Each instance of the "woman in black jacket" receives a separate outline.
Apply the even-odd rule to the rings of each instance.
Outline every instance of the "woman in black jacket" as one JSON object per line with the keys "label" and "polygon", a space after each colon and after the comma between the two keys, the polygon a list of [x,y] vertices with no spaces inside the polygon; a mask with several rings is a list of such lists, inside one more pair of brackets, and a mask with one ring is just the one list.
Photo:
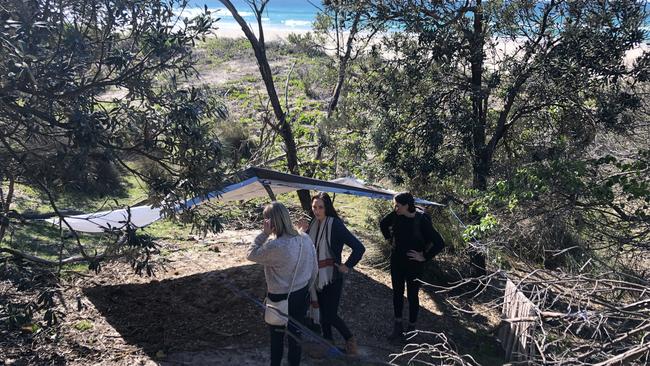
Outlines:
{"label": "woman in black jacket", "polygon": [[421,276],[424,262],[431,259],[444,248],[444,241],[438,232],[434,229],[429,216],[423,212],[416,210],[414,198],[409,192],[403,192],[395,195],[393,201],[395,210],[380,221],[380,228],[383,235],[387,240],[392,240],[392,249],[390,265],[391,279],[393,290],[393,301],[395,321],[393,331],[389,338],[393,340],[400,340],[403,336],[403,325],[402,321],[403,305],[403,297],[406,283],[407,296],[409,305],[409,320],[408,331],[414,330],[419,310],[419,282],[415,280]]}
{"label": "woman in black jacket", "polygon": [[[318,304],[320,311],[320,319],[323,337],[331,341],[333,340],[332,327],[336,328],[346,341],[346,354],[354,356],[358,354],[358,349],[356,341],[346,324],[338,315],[338,311],[343,285],[343,275],[348,273],[361,259],[365,249],[361,242],[349,231],[334,209],[331,197],[327,193],[321,192],[312,197],[312,209],[314,217],[306,229],[315,245],[318,258],[318,274],[316,282]],[[351,248],[352,252],[345,262],[342,261],[342,251],[344,243]]]}

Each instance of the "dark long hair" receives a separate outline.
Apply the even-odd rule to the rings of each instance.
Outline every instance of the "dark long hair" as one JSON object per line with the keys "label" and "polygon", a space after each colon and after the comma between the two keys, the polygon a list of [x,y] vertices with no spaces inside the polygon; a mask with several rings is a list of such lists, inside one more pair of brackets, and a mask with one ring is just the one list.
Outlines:
{"label": "dark long hair", "polygon": [[311,198],[311,200],[312,204],[315,199],[319,199],[323,202],[326,216],[335,217],[335,218],[339,218],[339,217],[333,205],[333,203],[328,193],[324,192],[319,192]]}
{"label": "dark long hair", "polygon": [[415,202],[413,195],[409,192],[401,192],[396,194],[393,198],[395,201],[402,205],[408,205],[408,211],[412,213],[416,211]]}

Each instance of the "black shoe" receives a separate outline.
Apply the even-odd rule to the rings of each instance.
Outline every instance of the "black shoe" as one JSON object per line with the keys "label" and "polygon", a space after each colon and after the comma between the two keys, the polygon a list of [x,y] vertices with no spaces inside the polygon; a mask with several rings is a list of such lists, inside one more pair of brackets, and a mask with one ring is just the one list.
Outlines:
{"label": "black shoe", "polygon": [[406,341],[410,341],[412,339],[418,334],[416,328],[415,329],[415,324],[410,323],[407,325],[407,329],[405,333],[404,332],[404,337]]}
{"label": "black shoe", "polygon": [[416,324],[410,323],[409,323],[407,327],[406,333],[411,332],[416,330],[415,325]]}
{"label": "black shoe", "polygon": [[404,340],[403,327],[401,322],[394,322],[393,332],[389,335],[388,340],[391,342],[401,342]]}

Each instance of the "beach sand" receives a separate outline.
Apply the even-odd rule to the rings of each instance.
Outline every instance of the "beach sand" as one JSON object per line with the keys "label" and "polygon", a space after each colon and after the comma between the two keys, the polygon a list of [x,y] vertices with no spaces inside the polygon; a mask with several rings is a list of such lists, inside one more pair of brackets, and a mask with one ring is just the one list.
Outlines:
{"label": "beach sand", "polygon": [[[264,26],[264,36],[266,41],[276,41],[280,39],[285,39],[291,34],[305,34],[312,31],[310,30],[312,29],[302,28],[280,27]],[[215,36],[226,38],[241,38],[245,37],[244,33],[239,25],[234,23],[217,23],[217,29],[213,32]],[[256,36],[258,36],[257,25],[249,23],[249,27],[252,29]]]}
{"label": "beach sand", "polygon": [[[291,33],[303,35],[313,30],[306,28],[279,27],[264,25],[264,36],[266,41],[286,40]],[[496,53],[492,55],[487,54],[487,64],[493,64],[505,54],[509,54],[518,48],[517,41],[507,40],[498,40],[496,43]],[[245,38],[244,33],[239,25],[235,23],[220,23],[214,32],[214,36],[226,38]],[[626,52],[625,57],[625,65],[630,68],[636,59],[644,53],[650,51],[650,43],[645,42]],[[249,27],[252,29],[256,36],[258,36],[257,24],[249,23]],[[368,45],[377,44],[383,38],[380,34]],[[327,46],[328,49],[333,47],[333,44]],[[390,59],[392,55],[385,55]]]}

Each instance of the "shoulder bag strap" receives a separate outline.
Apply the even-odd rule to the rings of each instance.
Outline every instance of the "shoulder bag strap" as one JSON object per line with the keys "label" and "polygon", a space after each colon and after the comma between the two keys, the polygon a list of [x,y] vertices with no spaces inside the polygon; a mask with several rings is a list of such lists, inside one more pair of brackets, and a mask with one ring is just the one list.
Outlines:
{"label": "shoulder bag strap", "polygon": [[289,290],[287,294],[287,301],[289,298],[290,294],[292,291],[293,286],[297,272],[298,266],[299,266],[302,254],[303,246],[303,241],[301,237],[299,242],[300,248],[298,260],[296,264],[296,267],[294,271],[293,276]]}

